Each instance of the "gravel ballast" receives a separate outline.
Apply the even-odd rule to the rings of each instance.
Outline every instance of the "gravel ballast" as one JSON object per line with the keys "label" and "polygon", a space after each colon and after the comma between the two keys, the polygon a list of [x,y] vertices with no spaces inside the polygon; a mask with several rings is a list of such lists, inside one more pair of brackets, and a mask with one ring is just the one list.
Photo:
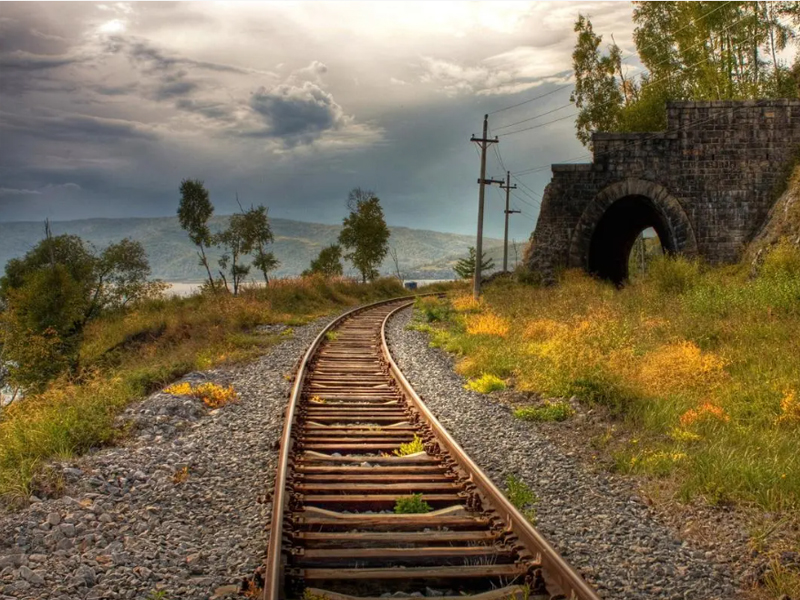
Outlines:
{"label": "gravel ballast", "polygon": [[272,480],[290,383],[286,377],[329,317],[308,325],[294,328],[293,334],[252,364],[191,374],[183,379],[195,383],[206,381],[235,386],[240,401],[210,412],[200,401],[159,392],[128,408],[120,419],[130,425],[133,433],[122,446],[104,449],[72,462],[52,464],[49,470],[66,482],[61,498],[35,501],[22,511],[0,515],[0,599],[157,599],[226,597],[235,594],[244,578],[252,575],[261,562],[267,541],[268,506],[263,498]]}
{"label": "gravel ballast", "polygon": [[715,562],[714,556],[677,539],[665,525],[659,522],[638,496],[631,482],[611,474],[587,469],[573,456],[566,454],[539,432],[535,425],[514,418],[509,408],[483,395],[464,389],[465,379],[453,371],[453,359],[440,350],[430,348],[426,333],[406,329],[412,316],[411,310],[404,310],[391,320],[387,328],[387,336],[393,357],[425,403],[471,457],[502,490],[508,477],[513,475],[525,482],[540,499],[537,509],[537,528],[565,559],[595,586],[601,597],[617,600],[730,600],[737,596],[730,565]]}

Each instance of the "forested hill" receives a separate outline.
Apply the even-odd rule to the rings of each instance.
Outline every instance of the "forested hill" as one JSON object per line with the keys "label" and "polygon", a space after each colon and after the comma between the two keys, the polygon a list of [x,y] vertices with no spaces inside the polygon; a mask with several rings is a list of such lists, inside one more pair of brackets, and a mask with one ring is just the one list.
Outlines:
{"label": "forested hill", "polygon": [[[203,279],[203,270],[199,267],[195,249],[180,226],[176,217],[156,218],[95,219],[55,222],[50,224],[55,235],[66,233],[77,235],[101,248],[112,242],[128,237],[141,242],[147,251],[154,277],[170,281],[198,281]],[[469,236],[391,226],[390,246],[396,249],[401,269],[408,278],[454,278],[453,272],[441,259],[466,255],[468,247],[475,244],[474,236]],[[281,265],[273,274],[278,277],[296,275],[306,268],[322,247],[336,242],[341,226],[277,219],[270,219],[276,243],[272,249]],[[43,222],[0,222],[0,269],[11,258],[21,256],[36,244],[44,235]],[[227,217],[213,217],[210,222],[212,232],[222,228]],[[388,256],[381,269],[381,273],[390,274],[395,269]],[[484,239],[484,245],[488,248],[499,246],[502,241],[495,239]],[[213,262],[220,253],[212,251]],[[350,265],[345,264],[346,274]]]}

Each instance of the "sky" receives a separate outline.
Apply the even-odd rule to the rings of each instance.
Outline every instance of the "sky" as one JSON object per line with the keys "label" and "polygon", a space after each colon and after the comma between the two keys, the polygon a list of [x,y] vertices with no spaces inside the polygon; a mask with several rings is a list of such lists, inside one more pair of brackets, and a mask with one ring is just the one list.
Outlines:
{"label": "sky", "polygon": [[[473,235],[476,228],[479,155],[469,136],[480,133],[483,115],[490,112],[490,132],[501,136],[487,163],[487,177],[503,178],[505,167],[513,172],[571,159],[587,152],[575,138],[569,103],[573,25],[578,13],[590,15],[596,31],[609,43],[611,33],[626,55],[633,55],[631,5],[627,2],[483,2],[42,3],[0,3],[0,221],[174,216],[182,178],[203,179],[219,214],[231,214],[241,204],[266,204],[272,217],[327,223],[341,223],[349,190],[358,186],[376,191],[389,224]],[[511,216],[510,238],[527,240],[538,216],[538,199],[551,174],[546,169],[520,176],[510,204],[524,212]],[[499,189],[487,190],[485,233],[502,238],[504,200]],[[501,127],[550,111],[555,112],[517,126]],[[505,136],[501,135],[553,120],[549,125]]]}

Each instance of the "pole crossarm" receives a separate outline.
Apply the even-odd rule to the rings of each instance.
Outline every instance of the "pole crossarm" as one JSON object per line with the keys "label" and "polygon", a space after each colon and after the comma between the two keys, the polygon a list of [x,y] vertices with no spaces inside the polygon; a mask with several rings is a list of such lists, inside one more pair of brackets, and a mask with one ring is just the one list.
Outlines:
{"label": "pole crossarm", "polygon": [[485,184],[501,184],[500,187],[504,187],[503,183],[506,183],[502,180],[490,179],[478,179],[477,182],[479,184],[483,182]]}

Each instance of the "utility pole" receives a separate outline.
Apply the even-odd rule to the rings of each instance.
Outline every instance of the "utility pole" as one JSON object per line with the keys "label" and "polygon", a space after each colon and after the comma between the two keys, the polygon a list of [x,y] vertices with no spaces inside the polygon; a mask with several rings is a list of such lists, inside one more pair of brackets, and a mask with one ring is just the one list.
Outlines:
{"label": "utility pole", "polygon": [[498,138],[491,139],[487,138],[488,130],[488,113],[484,117],[482,134],[482,138],[476,138],[473,133],[470,141],[478,143],[481,149],[480,179],[478,179],[479,189],[478,220],[477,229],[476,252],[475,268],[473,286],[473,296],[475,300],[479,299],[481,288],[482,244],[485,184],[498,183],[502,183],[502,181],[496,180],[486,180],[486,154],[490,143],[498,143]]}
{"label": "utility pole", "polygon": [[500,187],[506,190],[505,215],[504,244],[503,261],[503,273],[508,271],[507,265],[508,253],[508,233],[509,215],[522,212],[519,210],[509,210],[510,191],[517,188],[517,184],[511,185],[511,175],[510,171],[507,171],[507,178],[505,184],[501,184]]}

